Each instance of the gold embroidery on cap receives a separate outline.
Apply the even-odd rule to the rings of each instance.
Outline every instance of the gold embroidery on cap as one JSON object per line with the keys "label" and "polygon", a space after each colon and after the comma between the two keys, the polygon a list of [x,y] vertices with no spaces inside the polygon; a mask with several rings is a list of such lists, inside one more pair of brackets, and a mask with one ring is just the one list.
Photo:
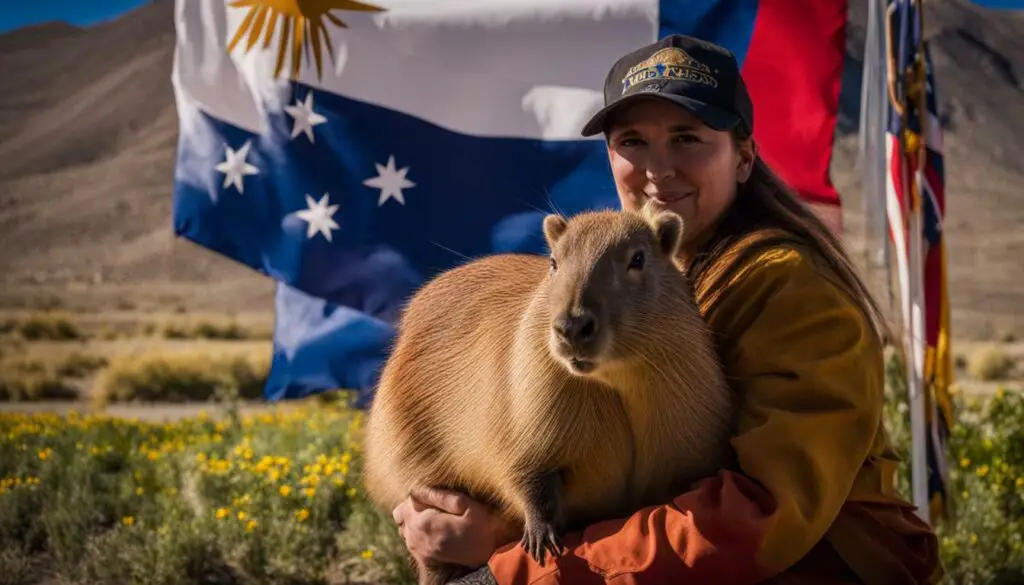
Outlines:
{"label": "gold embroidery on cap", "polygon": [[622,93],[626,92],[629,88],[643,82],[656,79],[689,81],[714,87],[718,86],[717,80],[712,73],[710,68],[696,60],[683,50],[676,47],[668,47],[657,51],[647,59],[635,65],[629,69],[622,81],[623,85]]}

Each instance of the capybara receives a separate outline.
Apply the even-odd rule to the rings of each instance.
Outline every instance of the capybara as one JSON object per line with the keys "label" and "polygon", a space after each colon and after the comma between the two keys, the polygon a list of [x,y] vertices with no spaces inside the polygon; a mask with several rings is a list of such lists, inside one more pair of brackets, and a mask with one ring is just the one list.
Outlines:
{"label": "capybara", "polygon": [[[508,522],[523,526],[522,545],[542,564],[546,550],[559,555],[562,533],[598,520],[626,515],[645,505],[664,502],[728,463],[736,402],[727,385],[710,334],[696,306],[693,288],[675,260],[685,227],[677,214],[647,207],[642,211],[591,211],[566,218],[552,213],[543,220],[543,232],[552,256],[501,254],[476,259],[436,276],[411,297],[400,318],[396,342],[382,372],[367,422],[364,449],[364,484],[371,499],[387,511],[395,507],[416,484],[460,490],[495,506]],[[460,566],[418,567],[421,583],[441,584],[467,570]]]}

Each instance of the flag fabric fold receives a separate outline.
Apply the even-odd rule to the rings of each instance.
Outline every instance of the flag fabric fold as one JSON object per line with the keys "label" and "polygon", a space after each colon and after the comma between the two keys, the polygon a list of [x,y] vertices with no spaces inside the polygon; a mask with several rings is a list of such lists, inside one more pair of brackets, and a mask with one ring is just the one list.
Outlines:
{"label": "flag fabric fold", "polygon": [[602,139],[581,139],[581,124],[602,105],[602,89],[609,66],[621,55],[670,33],[688,33],[721,44],[738,55],[755,104],[755,137],[765,158],[809,200],[839,203],[827,176],[844,48],[845,2],[812,3],[796,10],[788,0],[466,0],[265,1],[177,0],[174,86],[181,128],[174,178],[173,226],[176,234],[275,279],[278,287],[272,368],[264,396],[270,399],[296,398],[337,387],[360,391],[360,404],[367,404],[389,349],[402,303],[427,279],[472,258],[500,252],[545,253],[541,225],[545,213],[619,207]]}

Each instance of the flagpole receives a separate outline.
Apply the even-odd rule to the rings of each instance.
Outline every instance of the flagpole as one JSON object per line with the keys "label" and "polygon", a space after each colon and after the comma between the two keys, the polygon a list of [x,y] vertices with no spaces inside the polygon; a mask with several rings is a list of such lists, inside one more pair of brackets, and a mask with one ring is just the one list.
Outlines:
{"label": "flagpole", "polygon": [[[859,153],[862,178],[862,211],[864,219],[864,254],[866,269],[873,273],[873,279],[879,276],[873,272],[879,269],[883,271],[882,282],[888,285],[890,279],[891,261],[888,243],[888,226],[886,155],[887,102],[886,91],[886,41],[884,25],[885,0],[869,0],[863,63],[859,133]],[[885,286],[885,294],[889,312],[894,309],[894,294],[891,286]]]}
{"label": "flagpole", "polygon": [[919,122],[919,138],[911,155],[916,159],[914,183],[911,190],[913,207],[910,216],[911,249],[910,254],[911,277],[914,288],[914,353],[916,361],[914,375],[918,392],[912,397],[912,431],[915,437],[914,450],[914,499],[923,520],[930,523],[930,504],[928,494],[927,442],[928,438],[927,419],[927,405],[924,366],[926,351],[923,247],[924,241],[923,221],[924,173],[926,158],[928,112],[926,102],[923,24],[923,0],[911,0],[917,9],[913,12],[916,16],[912,24],[916,29],[915,59],[911,71],[915,78],[912,82],[916,89],[913,96],[917,118]]}

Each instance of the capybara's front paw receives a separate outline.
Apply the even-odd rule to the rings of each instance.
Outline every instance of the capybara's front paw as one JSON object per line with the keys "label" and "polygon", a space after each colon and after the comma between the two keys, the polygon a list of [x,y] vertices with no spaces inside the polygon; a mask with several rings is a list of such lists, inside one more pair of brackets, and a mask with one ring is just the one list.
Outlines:
{"label": "capybara's front paw", "polygon": [[563,544],[553,523],[538,519],[531,519],[526,522],[521,543],[523,547],[540,566],[545,566],[545,552],[550,552],[554,558],[561,555]]}

